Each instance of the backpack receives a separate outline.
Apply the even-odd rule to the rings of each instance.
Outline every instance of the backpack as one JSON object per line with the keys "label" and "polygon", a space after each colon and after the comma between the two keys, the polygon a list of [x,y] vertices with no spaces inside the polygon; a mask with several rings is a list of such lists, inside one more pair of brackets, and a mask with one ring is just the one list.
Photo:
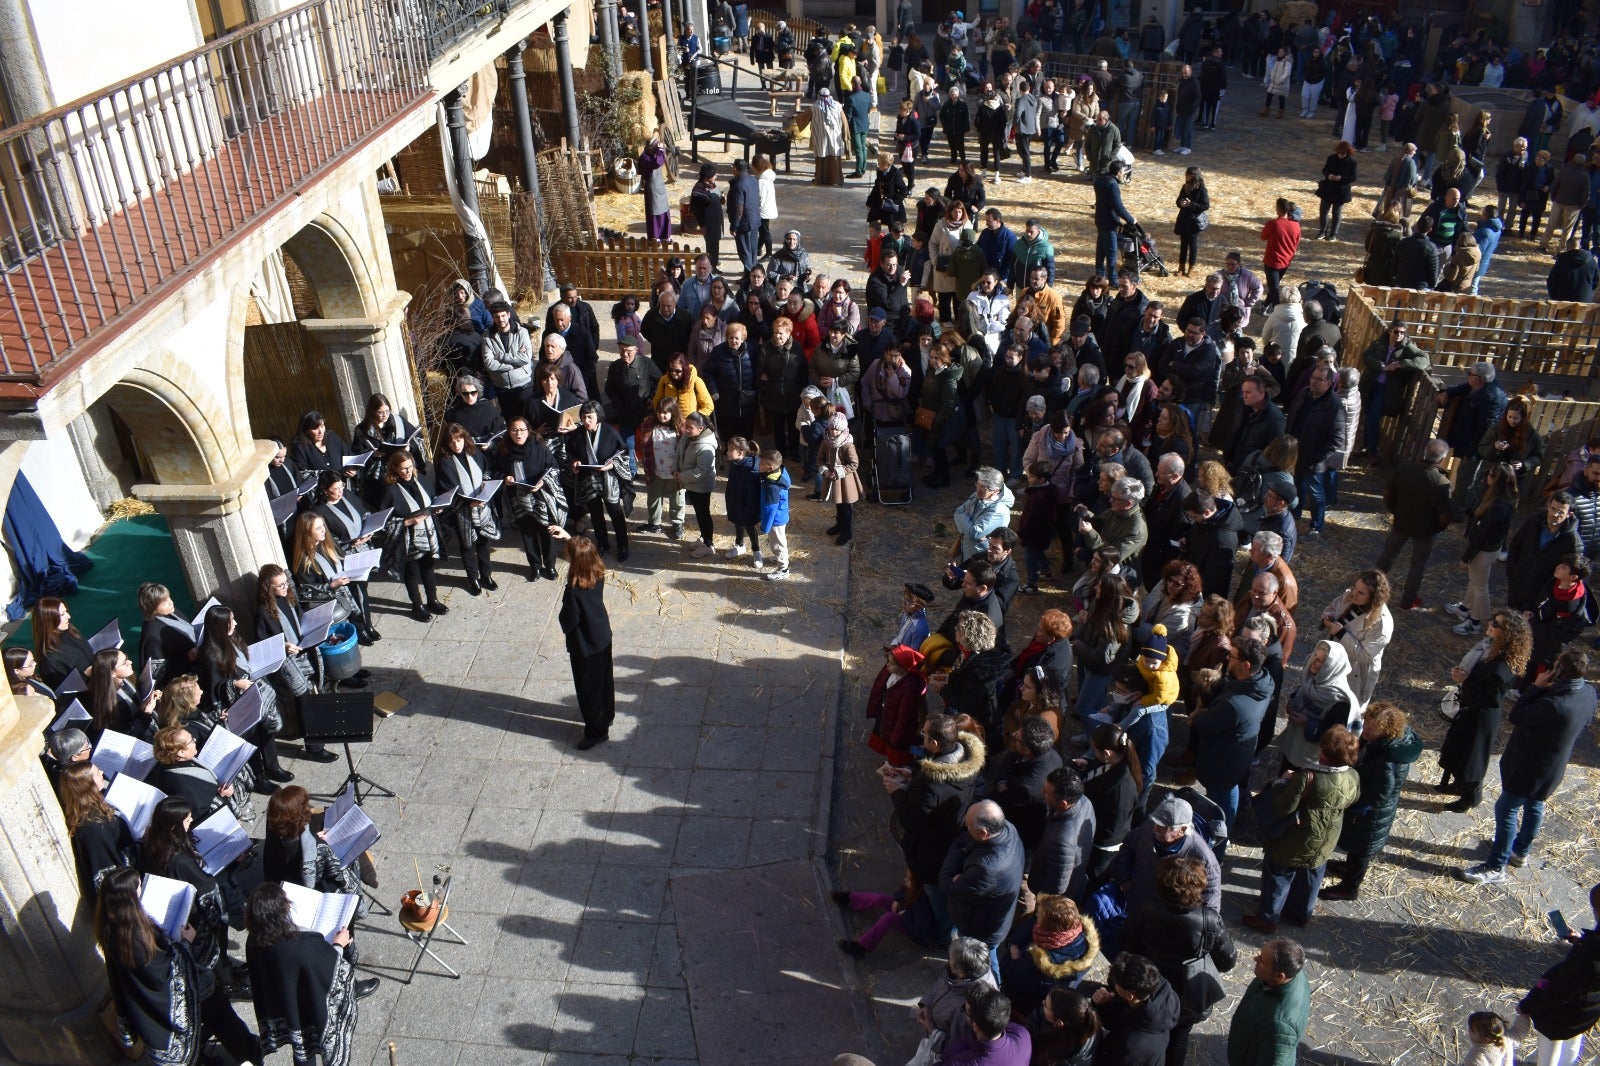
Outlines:
{"label": "backpack", "polygon": [[1345,301],[1339,297],[1333,284],[1316,279],[1312,279],[1302,283],[1300,287],[1303,304],[1317,303],[1323,308],[1324,320],[1334,325],[1339,325],[1342,319]]}

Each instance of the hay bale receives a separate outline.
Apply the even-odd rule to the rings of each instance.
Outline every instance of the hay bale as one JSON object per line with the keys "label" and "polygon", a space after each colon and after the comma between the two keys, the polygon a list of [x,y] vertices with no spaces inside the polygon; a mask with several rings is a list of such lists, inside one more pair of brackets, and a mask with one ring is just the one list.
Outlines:
{"label": "hay bale", "polygon": [[1295,26],[1308,21],[1315,22],[1318,14],[1318,4],[1304,0],[1289,0],[1281,5],[1276,16],[1280,26],[1287,28]]}

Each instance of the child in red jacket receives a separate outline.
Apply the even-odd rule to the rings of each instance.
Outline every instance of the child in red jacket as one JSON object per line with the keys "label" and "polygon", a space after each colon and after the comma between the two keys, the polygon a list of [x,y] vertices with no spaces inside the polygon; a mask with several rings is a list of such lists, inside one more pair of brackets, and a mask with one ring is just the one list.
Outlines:
{"label": "child in red jacket", "polygon": [[925,706],[927,683],[920,671],[923,661],[922,652],[904,645],[885,649],[887,661],[872,685],[865,714],[874,722],[868,740],[869,747],[885,758],[889,765],[897,767],[909,766],[912,761],[910,748],[917,738]]}

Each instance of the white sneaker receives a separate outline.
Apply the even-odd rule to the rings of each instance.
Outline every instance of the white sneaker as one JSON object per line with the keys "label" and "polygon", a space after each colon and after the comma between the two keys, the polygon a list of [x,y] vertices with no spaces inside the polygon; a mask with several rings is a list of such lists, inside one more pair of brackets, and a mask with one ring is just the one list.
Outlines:
{"label": "white sneaker", "polygon": [[714,549],[711,545],[706,544],[702,541],[698,541],[695,545],[690,554],[695,558],[703,558],[715,554]]}
{"label": "white sneaker", "polygon": [[1449,613],[1460,619],[1465,620],[1472,617],[1470,611],[1462,600],[1446,605],[1444,609]]}
{"label": "white sneaker", "polygon": [[1033,180],[1031,177],[1024,175],[1015,180],[1017,184],[1030,184]]}
{"label": "white sneaker", "polygon": [[1464,869],[1459,875],[1460,879],[1470,883],[1479,885],[1505,883],[1509,878],[1507,872],[1503,867],[1493,866],[1486,862]]}
{"label": "white sneaker", "polygon": [[1452,631],[1459,635],[1476,635],[1483,632],[1483,623],[1469,618],[1452,627]]}
{"label": "white sneaker", "polygon": [[998,184],[1002,183],[1002,178],[999,172],[996,172],[993,176],[993,183]]}
{"label": "white sneaker", "polygon": [[736,559],[744,555],[747,549],[743,544],[736,544],[725,552],[726,559]]}
{"label": "white sneaker", "polygon": [[789,576],[789,570],[786,566],[772,570],[764,575],[766,580],[773,581],[786,580]]}
{"label": "white sneaker", "polygon": [[1167,153],[1162,149],[1158,148],[1154,150],[1153,154],[1157,156],[1163,156]]}
{"label": "white sneaker", "polygon": [[754,554],[752,562],[753,567],[757,572],[764,570],[766,564],[763,555],[758,552]]}
{"label": "white sneaker", "polygon": [[1191,149],[1186,147],[1181,147],[1177,150],[1177,154],[1184,156],[1191,154]]}

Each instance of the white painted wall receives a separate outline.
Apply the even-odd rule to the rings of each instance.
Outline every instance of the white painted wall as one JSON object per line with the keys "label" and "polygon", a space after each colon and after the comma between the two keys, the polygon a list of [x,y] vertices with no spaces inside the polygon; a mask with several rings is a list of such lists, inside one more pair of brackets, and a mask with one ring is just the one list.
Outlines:
{"label": "white painted wall", "polygon": [[[81,550],[105,522],[90,495],[70,441],[63,430],[53,439],[33,442],[27,445],[20,469],[54,520],[64,541],[75,550]],[[15,564],[8,544],[6,548],[4,565],[0,567],[0,605],[9,603],[17,587]]]}
{"label": "white painted wall", "polygon": [[34,0],[29,5],[38,51],[43,60],[45,78],[57,106],[63,105],[156,66],[202,45],[193,0]]}
{"label": "white painted wall", "polygon": [[[221,409],[226,409],[229,393],[227,378],[228,327],[231,299],[228,294],[206,305],[190,317],[165,343],[171,352],[190,366]],[[241,440],[248,436],[248,427],[238,427]]]}

